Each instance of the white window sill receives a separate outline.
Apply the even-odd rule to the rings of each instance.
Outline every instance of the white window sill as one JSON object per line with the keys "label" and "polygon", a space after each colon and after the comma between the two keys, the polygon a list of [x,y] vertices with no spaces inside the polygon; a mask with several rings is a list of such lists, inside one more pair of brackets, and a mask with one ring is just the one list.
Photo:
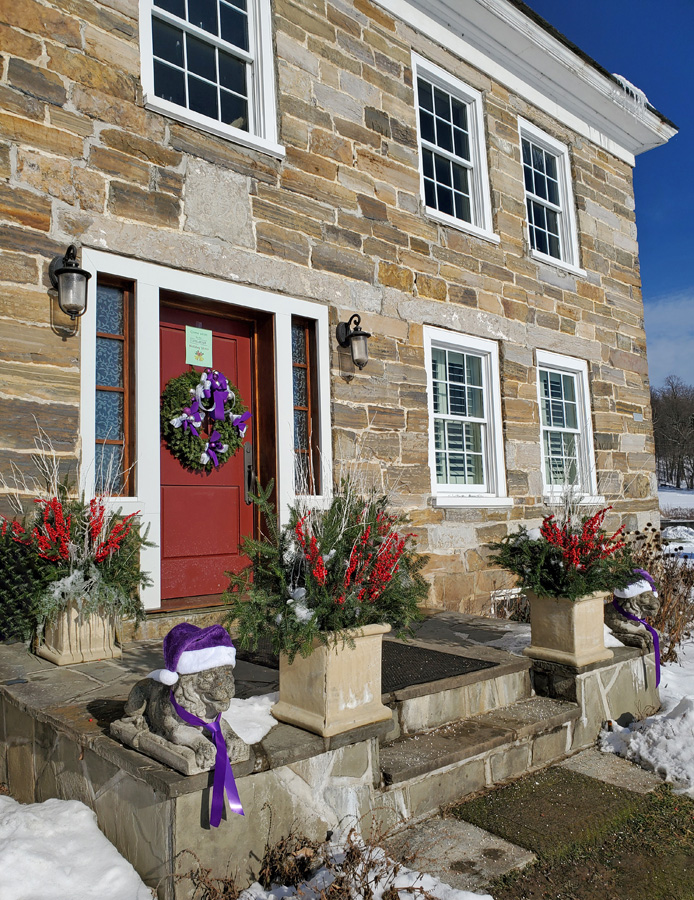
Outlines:
{"label": "white window sill", "polygon": [[160,113],[185,124],[251,149],[257,150],[268,155],[281,160],[286,156],[285,148],[272,140],[228,126],[157,97],[146,95],[144,99],[144,104],[147,109]]}
{"label": "white window sill", "polygon": [[588,272],[570,263],[542,253],[531,248],[530,253],[531,258],[537,261],[554,267],[566,272],[582,277],[586,277]]}
{"label": "white window sill", "polygon": [[434,506],[437,508],[455,507],[502,508],[512,507],[514,502],[512,497],[492,497],[481,495],[476,496],[474,495],[461,496],[451,495],[436,495],[434,498]]}
{"label": "white window sill", "polygon": [[[603,506],[607,503],[605,497],[600,495],[585,494],[579,497],[577,496],[574,501],[580,506]],[[556,505],[561,503],[564,496],[564,492],[551,492],[546,489],[543,498],[543,502],[547,505]]]}
{"label": "white window sill", "polygon": [[441,212],[433,208],[425,207],[427,217],[437,222],[451,227],[491,243],[500,244],[500,239],[499,235]]}

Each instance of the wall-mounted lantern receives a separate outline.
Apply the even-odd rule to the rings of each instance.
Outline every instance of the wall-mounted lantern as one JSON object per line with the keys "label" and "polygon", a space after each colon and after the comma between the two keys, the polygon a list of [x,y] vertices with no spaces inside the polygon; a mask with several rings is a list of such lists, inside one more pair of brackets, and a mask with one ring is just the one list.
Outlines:
{"label": "wall-mounted lantern", "polygon": [[90,273],[80,267],[76,258],[77,251],[75,245],[71,244],[63,257],[57,256],[52,260],[49,266],[49,276],[53,287],[57,290],[58,304],[61,310],[72,319],[80,317],[86,312],[88,295],[88,281],[91,277]]}
{"label": "wall-mounted lantern", "polygon": [[337,325],[336,332],[337,341],[340,346],[345,348],[349,347],[354,364],[361,370],[365,367],[369,359],[368,352],[368,338],[372,335],[360,329],[361,321],[359,314],[353,314],[347,322],[341,322]]}

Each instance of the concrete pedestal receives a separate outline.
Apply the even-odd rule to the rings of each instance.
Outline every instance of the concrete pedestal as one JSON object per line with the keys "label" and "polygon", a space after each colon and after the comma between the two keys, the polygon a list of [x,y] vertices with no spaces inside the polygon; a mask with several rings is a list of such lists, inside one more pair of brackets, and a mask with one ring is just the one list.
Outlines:
{"label": "concrete pedestal", "polygon": [[573,601],[560,597],[542,597],[529,593],[531,620],[531,645],[523,651],[531,659],[542,660],[579,668],[599,662],[605,662],[613,658],[613,652],[604,646],[604,594],[599,592]]}

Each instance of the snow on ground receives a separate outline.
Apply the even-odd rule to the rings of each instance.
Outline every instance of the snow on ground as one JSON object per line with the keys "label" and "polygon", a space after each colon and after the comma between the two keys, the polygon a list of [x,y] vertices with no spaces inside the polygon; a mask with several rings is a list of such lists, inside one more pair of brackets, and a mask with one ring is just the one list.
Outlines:
{"label": "snow on ground", "polygon": [[661,486],[658,490],[659,505],[662,513],[671,508],[690,509],[694,509],[694,491],[665,486]]}
{"label": "snow on ground", "polygon": [[[400,891],[400,900],[414,900],[424,892],[441,900],[493,900],[492,895],[475,893],[453,888],[434,877],[411,870],[401,865],[390,864],[383,850],[378,848],[366,851],[372,863],[367,879],[372,892],[372,900],[381,900],[386,890],[392,887]],[[241,893],[239,900],[282,900],[296,897],[302,900],[318,900],[322,891],[327,889],[335,876],[326,867],[322,867],[310,881],[295,887],[273,885],[268,892],[257,882]],[[333,858],[338,864],[345,854],[338,846],[333,848]],[[361,891],[358,887],[353,894],[358,897],[362,896]],[[359,877],[359,883],[363,884],[363,878]]]}
{"label": "snow on ground", "polygon": [[251,697],[244,700],[236,698],[232,699],[228,710],[221,715],[238,736],[248,744],[254,744],[262,740],[277,722],[270,712],[270,708],[277,702],[279,695],[277,692]]}
{"label": "snow on ground", "polygon": [[663,665],[660,692],[662,707],[658,714],[624,728],[614,724],[612,732],[603,731],[600,736],[600,746],[603,751],[615,753],[659,774],[667,781],[672,782],[676,789],[694,797],[694,638],[679,648],[680,662]]}
{"label": "snow on ground", "polygon": [[143,883],[130,863],[123,858],[97,827],[95,814],[81,802],[50,799],[42,803],[23,805],[8,796],[0,796],[0,870],[2,874],[0,893],[3,900],[77,900],[152,900],[153,894]]}

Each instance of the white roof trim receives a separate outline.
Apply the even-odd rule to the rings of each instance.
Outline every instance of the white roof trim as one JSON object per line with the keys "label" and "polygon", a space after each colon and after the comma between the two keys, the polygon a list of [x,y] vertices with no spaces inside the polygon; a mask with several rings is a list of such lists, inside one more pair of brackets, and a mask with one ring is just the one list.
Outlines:
{"label": "white roof trim", "polygon": [[636,155],[667,142],[677,131],[649,109],[636,103],[610,79],[506,0],[476,0],[464,4],[449,0],[375,0],[379,5],[402,21],[499,82],[561,123],[629,164],[634,165]]}

